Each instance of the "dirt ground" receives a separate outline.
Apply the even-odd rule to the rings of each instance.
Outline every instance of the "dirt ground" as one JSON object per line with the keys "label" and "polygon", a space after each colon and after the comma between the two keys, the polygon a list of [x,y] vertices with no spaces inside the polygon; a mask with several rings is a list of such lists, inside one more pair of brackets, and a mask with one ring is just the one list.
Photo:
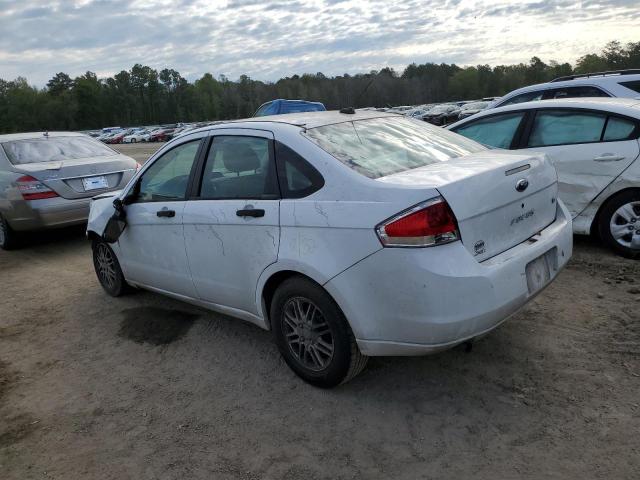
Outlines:
{"label": "dirt ground", "polygon": [[30,236],[24,249],[0,254],[0,479],[262,479],[346,479],[361,478],[428,479],[473,478],[484,479],[541,478],[636,479],[640,477],[640,263],[616,257],[590,239],[577,238],[572,262],[544,293],[468,352],[461,347],[427,358],[373,358],[363,373],[348,384],[327,392],[303,384],[283,363],[268,331],[144,291],[113,300],[102,291],[93,271],[89,247],[80,228]]}
{"label": "dirt ground", "polygon": [[142,143],[128,144],[122,144],[112,145],[112,147],[124,154],[134,158],[138,163],[143,164],[154,153],[162,146],[164,145],[164,142],[156,143],[140,142]]}

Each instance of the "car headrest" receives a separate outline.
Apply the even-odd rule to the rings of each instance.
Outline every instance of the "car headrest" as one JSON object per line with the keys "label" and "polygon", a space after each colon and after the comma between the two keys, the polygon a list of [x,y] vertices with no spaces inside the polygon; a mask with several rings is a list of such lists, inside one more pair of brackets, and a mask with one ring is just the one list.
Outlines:
{"label": "car headrest", "polygon": [[254,150],[247,145],[242,144],[228,145],[222,144],[222,158],[226,169],[235,173],[254,170],[258,169],[260,166],[260,161]]}

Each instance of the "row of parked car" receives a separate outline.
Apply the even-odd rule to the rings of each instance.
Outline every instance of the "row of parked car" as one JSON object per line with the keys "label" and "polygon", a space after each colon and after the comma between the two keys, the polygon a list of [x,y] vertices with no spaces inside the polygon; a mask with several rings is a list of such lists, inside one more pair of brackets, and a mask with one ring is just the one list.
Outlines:
{"label": "row of parked car", "polygon": [[432,124],[442,126],[449,124],[460,119],[466,118],[488,108],[491,103],[496,101],[499,97],[489,97],[484,99],[418,105],[414,106],[400,106],[388,108],[365,108],[361,110],[374,110],[400,114],[414,118],[420,119]]}
{"label": "row of parked car", "polygon": [[137,143],[148,142],[166,142],[180,135],[209,124],[207,122],[190,124],[181,123],[170,125],[126,128],[116,127],[109,127],[105,128],[100,131],[89,131],[85,133],[107,144]]}

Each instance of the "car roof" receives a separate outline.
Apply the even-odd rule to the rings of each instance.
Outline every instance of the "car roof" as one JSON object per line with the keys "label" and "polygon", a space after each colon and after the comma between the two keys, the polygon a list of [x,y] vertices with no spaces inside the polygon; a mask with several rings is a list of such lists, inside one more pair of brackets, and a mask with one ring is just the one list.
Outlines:
{"label": "car roof", "polygon": [[42,138],[49,137],[58,137],[81,136],[85,136],[87,135],[77,132],[45,132],[41,131],[39,132],[28,132],[22,133],[6,134],[0,135],[0,142],[5,142],[9,141],[22,140]]}
{"label": "car roof", "polygon": [[640,100],[637,99],[613,97],[595,97],[593,98],[581,98],[551,99],[519,103],[482,111],[472,116],[454,123],[448,127],[465,124],[473,120],[505,112],[544,108],[574,108],[598,110],[630,116],[640,119]]}
{"label": "car roof", "polygon": [[447,126],[448,129],[469,123],[480,118],[487,117],[501,113],[524,110],[530,110],[538,108],[582,108],[588,110],[601,110],[604,112],[616,113],[640,119],[640,101],[632,98],[618,98],[597,97],[593,98],[568,98],[561,100],[538,100],[531,102],[516,103],[516,104],[484,110],[471,116],[458,121]]}
{"label": "car roof", "polygon": [[593,75],[577,76],[576,78],[563,80],[562,77],[556,80],[531,85],[519,88],[510,92],[502,98],[508,96],[510,97],[517,92],[525,92],[533,90],[552,88],[561,88],[566,86],[583,85],[592,85],[616,83],[640,79],[640,74],[635,73],[622,75],[618,73],[613,74],[601,75]]}
{"label": "car roof", "polygon": [[343,113],[339,111],[317,111],[313,112],[302,112],[258,117],[254,117],[243,119],[224,121],[203,127],[188,133],[195,133],[201,131],[206,131],[232,126],[239,128],[255,128],[259,126],[265,127],[265,124],[282,124],[296,126],[302,128],[309,129],[334,124],[360,120],[389,117],[400,118],[405,118],[403,116],[391,113],[372,111],[357,111],[353,114]]}

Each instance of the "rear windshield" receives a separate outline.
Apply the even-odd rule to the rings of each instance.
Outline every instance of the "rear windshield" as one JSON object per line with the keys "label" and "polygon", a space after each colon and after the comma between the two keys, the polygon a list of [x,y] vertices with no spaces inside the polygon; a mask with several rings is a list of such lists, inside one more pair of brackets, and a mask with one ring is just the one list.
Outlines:
{"label": "rear windshield", "polygon": [[324,111],[325,109],[322,105],[310,103],[294,102],[285,102],[282,106],[281,113],[292,113],[305,112],[320,111]]}
{"label": "rear windshield", "polygon": [[480,151],[487,150],[482,145],[452,132],[431,125],[423,121],[400,117],[385,117],[347,122],[308,129],[306,135],[315,143],[340,161],[359,173],[373,179],[432,164]]}
{"label": "rear windshield", "polygon": [[100,157],[116,155],[118,154],[98,141],[87,137],[77,136],[70,136],[68,137],[48,137],[3,142],[2,146],[10,162],[15,165],[56,161],[60,161],[72,159],[78,159],[90,157]]}

